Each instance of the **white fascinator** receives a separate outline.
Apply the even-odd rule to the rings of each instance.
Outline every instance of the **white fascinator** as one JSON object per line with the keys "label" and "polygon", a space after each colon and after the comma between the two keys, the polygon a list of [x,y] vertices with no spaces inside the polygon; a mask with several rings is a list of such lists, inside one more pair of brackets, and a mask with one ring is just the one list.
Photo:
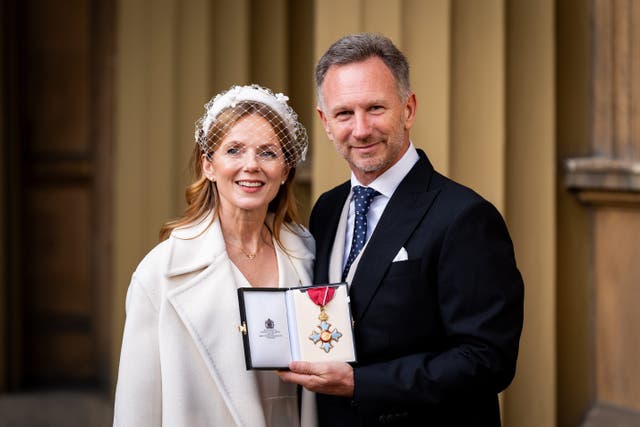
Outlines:
{"label": "white fascinator", "polygon": [[[282,154],[286,164],[292,167],[305,160],[308,147],[308,137],[305,127],[299,122],[297,113],[287,103],[289,98],[281,93],[274,93],[269,89],[256,84],[241,86],[233,86],[229,89],[213,97],[205,106],[205,114],[196,122],[195,131],[195,139],[203,154],[211,156],[221,141],[238,120],[250,114],[257,114],[267,120],[280,141]],[[260,138],[263,130],[255,128],[254,137]]]}

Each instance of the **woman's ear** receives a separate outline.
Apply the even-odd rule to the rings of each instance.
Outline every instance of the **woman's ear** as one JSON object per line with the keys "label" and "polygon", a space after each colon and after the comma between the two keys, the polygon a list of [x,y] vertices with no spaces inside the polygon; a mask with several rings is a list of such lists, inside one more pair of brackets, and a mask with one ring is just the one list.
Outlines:
{"label": "woman's ear", "polygon": [[286,181],[288,178],[291,169],[289,166],[285,166],[282,176],[281,184],[284,185]]}
{"label": "woman's ear", "polygon": [[213,182],[215,182],[215,173],[214,168],[212,162],[208,157],[207,155],[203,154],[202,157],[202,167],[203,173],[207,179]]}

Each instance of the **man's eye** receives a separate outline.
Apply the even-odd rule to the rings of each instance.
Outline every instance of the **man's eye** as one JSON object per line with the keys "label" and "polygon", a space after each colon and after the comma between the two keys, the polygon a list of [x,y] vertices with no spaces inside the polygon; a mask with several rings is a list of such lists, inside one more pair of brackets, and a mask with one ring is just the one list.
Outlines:
{"label": "man's eye", "polygon": [[351,111],[341,111],[337,113],[336,114],[335,116],[337,120],[344,120],[348,119],[351,115]]}

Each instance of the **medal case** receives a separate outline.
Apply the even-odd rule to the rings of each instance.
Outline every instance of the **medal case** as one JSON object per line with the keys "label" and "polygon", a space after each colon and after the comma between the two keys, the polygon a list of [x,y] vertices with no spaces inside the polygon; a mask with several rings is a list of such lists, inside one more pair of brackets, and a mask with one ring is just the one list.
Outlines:
{"label": "medal case", "polygon": [[355,362],[357,361],[353,335],[353,325],[349,302],[348,287],[346,283],[329,284],[290,288],[238,288],[238,294],[241,323],[239,327],[243,340],[245,360],[247,369],[286,370],[291,361],[300,360],[312,362],[329,361]]}

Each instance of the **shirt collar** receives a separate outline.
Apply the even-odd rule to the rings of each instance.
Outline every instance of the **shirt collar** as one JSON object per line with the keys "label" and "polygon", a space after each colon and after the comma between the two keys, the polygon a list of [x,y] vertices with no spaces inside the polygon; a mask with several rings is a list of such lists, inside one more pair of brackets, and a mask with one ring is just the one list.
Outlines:
{"label": "shirt collar", "polygon": [[[410,146],[401,158],[385,172],[368,185],[368,187],[373,188],[381,194],[390,199],[397,187],[419,159],[419,156],[415,147],[411,141]],[[352,172],[351,175],[351,186],[352,188],[357,185],[362,185]]]}

